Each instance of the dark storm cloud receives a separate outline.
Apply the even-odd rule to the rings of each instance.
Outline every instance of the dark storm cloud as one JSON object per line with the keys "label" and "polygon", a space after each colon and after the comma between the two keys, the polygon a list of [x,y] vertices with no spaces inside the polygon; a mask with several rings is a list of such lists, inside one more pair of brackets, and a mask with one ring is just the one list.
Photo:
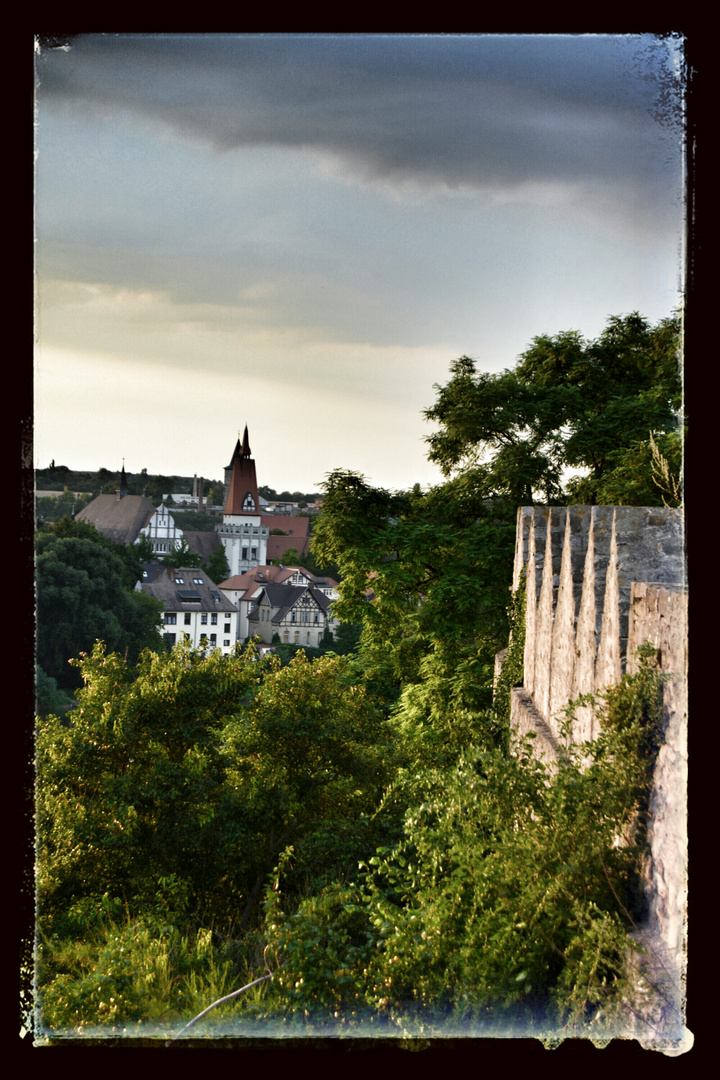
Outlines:
{"label": "dark storm cloud", "polygon": [[124,110],[170,127],[179,136],[208,144],[222,152],[253,145],[304,148],[328,155],[340,169],[364,179],[501,189],[528,183],[624,184],[636,189],[665,183],[679,144],[680,80],[671,68],[669,46],[653,37],[254,36],[79,35],[68,50],[44,51],[39,61],[40,101],[95,115]]}

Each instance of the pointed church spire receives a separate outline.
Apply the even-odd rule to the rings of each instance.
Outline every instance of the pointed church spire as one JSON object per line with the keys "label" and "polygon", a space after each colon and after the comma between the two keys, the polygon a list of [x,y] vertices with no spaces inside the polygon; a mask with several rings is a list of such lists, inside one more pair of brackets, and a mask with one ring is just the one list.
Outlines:
{"label": "pointed church spire", "polygon": [[128,487],[124,463],[124,458],[121,472],[119,488],[118,499],[120,499],[128,494]]}
{"label": "pointed church spire", "polygon": [[251,452],[249,442],[248,430],[247,423],[245,426],[241,451],[242,457],[251,457]]}
{"label": "pointed church spire", "polygon": [[249,515],[260,515],[260,507],[255,468],[255,464],[251,456],[247,424],[243,435],[242,446],[238,440],[229,471],[231,472],[228,483],[224,512],[224,516]]}

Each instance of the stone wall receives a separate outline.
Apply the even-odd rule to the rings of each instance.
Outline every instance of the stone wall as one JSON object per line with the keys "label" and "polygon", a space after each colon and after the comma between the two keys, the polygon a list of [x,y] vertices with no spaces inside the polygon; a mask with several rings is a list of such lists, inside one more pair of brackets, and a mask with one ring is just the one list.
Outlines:
{"label": "stone wall", "polygon": [[[523,686],[511,690],[511,726],[515,739],[533,731],[535,753],[552,765],[558,758],[563,707],[581,695],[597,693],[636,669],[636,648],[646,640],[657,646],[660,670],[671,676],[664,693],[663,742],[656,764],[650,802],[649,853],[646,868],[647,919],[636,935],[648,952],[639,969],[638,994],[628,1031],[645,1044],[673,1053],[673,1047],[685,1049],[688,1037],[684,1024],[687,876],[687,595],[685,580],[684,527],[682,511],[664,508],[579,506],[566,508],[524,507],[518,511],[513,588],[517,588],[523,569],[526,574],[526,630]],[[571,736],[575,742],[592,739],[598,732],[598,721],[590,704],[577,709]]]}
{"label": "stone wall", "polygon": [[[566,508],[528,507],[519,509],[513,587],[517,588],[523,568],[526,572],[526,635],[524,661],[524,687],[537,710],[557,737],[560,730],[558,716],[564,706],[582,694],[591,694],[619,681],[627,666],[630,601],[633,581],[683,585],[685,576],[682,511],[664,508],[579,506]],[[577,737],[589,739],[595,734],[595,719],[590,709],[584,709]],[[513,701],[518,717],[523,702]]]}

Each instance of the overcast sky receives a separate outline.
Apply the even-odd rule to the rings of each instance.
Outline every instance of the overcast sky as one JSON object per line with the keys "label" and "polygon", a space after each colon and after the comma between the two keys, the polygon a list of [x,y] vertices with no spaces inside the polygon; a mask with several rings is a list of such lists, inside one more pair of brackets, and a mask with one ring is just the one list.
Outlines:
{"label": "overcast sky", "polygon": [[536,335],[574,329],[593,339],[610,316],[638,310],[655,323],[678,307],[683,275],[682,45],[678,40],[639,36],[79,35],[67,47],[37,50],[35,466],[120,469],[220,477],[246,422],[260,485],[310,491],[334,468],[354,469],[389,489],[439,482],[440,474],[426,459],[424,408],[431,406],[454,358],[467,353],[489,372],[512,366]]}

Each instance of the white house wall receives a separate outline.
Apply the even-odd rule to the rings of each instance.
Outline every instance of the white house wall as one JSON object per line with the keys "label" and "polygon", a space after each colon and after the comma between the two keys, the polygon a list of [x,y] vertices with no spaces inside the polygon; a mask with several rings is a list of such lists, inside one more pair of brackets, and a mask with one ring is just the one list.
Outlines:
{"label": "white house wall", "polygon": [[[187,635],[193,648],[200,648],[202,636],[205,635],[207,639],[206,645],[220,649],[224,656],[232,652],[237,640],[237,623],[238,613],[234,611],[206,612],[198,610],[187,610],[174,612],[166,611],[160,631],[164,636],[175,634],[175,641],[170,640],[171,645],[181,640],[183,635]],[[211,639],[213,634],[217,635],[214,646]]]}
{"label": "white house wall", "polygon": [[145,527],[140,531],[140,535],[146,535],[150,540],[153,546],[153,554],[163,554],[168,553],[183,539],[183,531],[176,525],[172,516],[165,507],[161,505]]}

